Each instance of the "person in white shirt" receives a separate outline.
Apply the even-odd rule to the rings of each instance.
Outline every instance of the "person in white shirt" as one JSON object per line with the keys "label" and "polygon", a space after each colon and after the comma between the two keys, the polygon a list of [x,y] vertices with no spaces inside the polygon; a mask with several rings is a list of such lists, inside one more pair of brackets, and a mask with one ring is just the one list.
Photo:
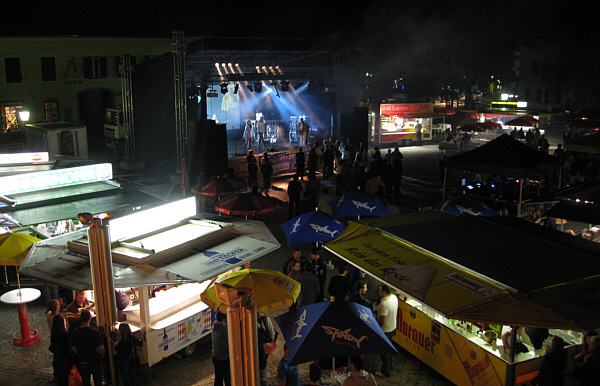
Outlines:
{"label": "person in white shirt", "polygon": [[[396,328],[398,308],[398,298],[393,294],[391,294],[391,288],[387,285],[383,284],[379,286],[378,294],[381,300],[377,310],[377,320],[383,331],[391,342],[396,332]],[[382,364],[381,371],[384,376],[388,378],[391,377],[392,365],[391,354],[381,355]]]}
{"label": "person in white shirt", "polygon": [[261,114],[259,121],[258,120],[257,125],[258,144],[260,147],[262,143],[263,147],[265,144],[264,140],[265,130],[265,123],[264,118]]}

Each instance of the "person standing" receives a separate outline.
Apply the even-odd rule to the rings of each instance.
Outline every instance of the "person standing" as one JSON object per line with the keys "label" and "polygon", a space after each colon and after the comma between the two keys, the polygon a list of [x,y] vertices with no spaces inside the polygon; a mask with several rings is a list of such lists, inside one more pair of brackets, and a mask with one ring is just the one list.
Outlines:
{"label": "person standing", "polygon": [[298,180],[298,176],[296,173],[291,180],[288,185],[287,192],[289,197],[289,201],[288,220],[296,216],[298,211],[298,205],[300,201],[301,192],[303,191],[302,184]]}
{"label": "person standing", "polygon": [[68,386],[68,376],[72,367],[72,348],[71,348],[69,335],[66,330],[66,322],[64,318],[61,314],[57,314],[52,318],[51,337],[51,341],[50,350],[54,355],[52,364],[54,372],[54,376],[59,386]]}
{"label": "person standing", "polygon": [[301,386],[301,381],[298,366],[290,366],[288,363],[288,354],[287,343],[284,346],[284,352],[283,356],[278,365],[277,370],[278,386]]}
{"label": "person standing", "polygon": [[253,129],[251,120],[247,120],[246,125],[244,129],[244,132],[243,137],[245,142],[244,143],[245,148],[250,149],[251,149],[252,145],[252,135]]}
{"label": "person standing", "polygon": [[226,314],[217,311],[216,321],[214,322],[211,335],[212,339],[212,360],[214,367],[215,373],[214,386],[221,386],[224,384],[227,386],[231,385],[229,352],[228,333],[226,318]]}
{"label": "person standing", "polygon": [[133,353],[136,345],[141,346],[142,342],[141,341],[137,342],[133,336],[129,324],[125,323],[120,323],[118,328],[119,334],[119,341],[115,347],[118,372],[121,378],[123,385],[130,386],[135,384],[135,368],[131,367],[130,363],[133,357]]}
{"label": "person standing", "polygon": [[311,260],[313,268],[313,272],[317,278],[319,283],[320,288],[315,300],[315,302],[321,302],[326,299],[324,299],[324,292],[326,281],[327,271],[327,267],[325,263],[321,258],[321,249],[318,247],[313,247],[311,250]]}
{"label": "person standing", "polygon": [[72,349],[76,356],[77,362],[77,367],[81,376],[83,386],[91,386],[90,379],[92,376],[95,385],[102,385],[103,374],[102,367],[102,361],[105,351],[105,347],[101,336],[98,330],[90,328],[91,315],[89,310],[82,310],[80,316],[81,322],[81,326],[75,329],[71,334],[71,343]]}
{"label": "person standing", "polygon": [[308,175],[309,179],[312,176],[316,178],[316,173],[318,165],[318,155],[315,147],[312,147],[309,152],[307,165],[308,167]]}
{"label": "person standing", "polygon": [[276,348],[277,333],[274,328],[271,319],[267,316],[258,311],[257,312],[257,334],[258,340],[259,364],[260,382],[261,386],[267,386],[268,382],[268,357]]}
{"label": "person standing", "polygon": [[282,273],[286,274],[287,275],[296,263],[299,263],[300,265],[304,264],[307,260],[307,258],[303,256],[302,255],[300,248],[296,247],[295,246],[292,250],[292,257],[289,258],[284,264],[282,268]]}
{"label": "person standing", "polygon": [[338,265],[338,275],[332,277],[329,282],[328,291],[332,301],[340,302],[345,301],[352,291],[352,283],[348,276],[349,269],[349,265],[345,262]]}
{"label": "person standing", "polygon": [[66,310],[66,314],[68,325],[68,331],[71,332],[75,329],[81,325],[81,320],[80,316],[82,311],[86,310],[87,311],[94,307],[95,303],[88,300],[85,295],[85,292],[81,291],[76,291],[74,300],[68,305]]}
{"label": "person standing", "polygon": [[[389,286],[385,284],[379,285],[379,296],[381,300],[377,310],[377,320],[387,338],[391,341],[395,335],[396,331],[396,327],[398,307],[398,300],[396,296],[392,294]],[[383,375],[388,378],[391,378],[392,365],[391,354],[382,354],[381,356],[382,364],[381,371]]]}
{"label": "person standing", "polygon": [[320,285],[319,280],[313,272],[313,265],[311,261],[305,261],[302,265],[301,273],[295,278],[301,285],[300,289],[301,289],[300,293],[297,299],[297,307],[302,307],[307,305],[314,304],[320,292]]}
{"label": "person standing", "polygon": [[[558,336],[553,336],[550,342],[550,348],[548,353],[544,357],[537,376],[533,379],[532,384],[545,386],[550,385],[562,386],[564,383],[564,373],[567,363],[567,355],[564,349],[564,342],[562,338]],[[594,384],[597,384],[599,378],[596,378]]]}
{"label": "person standing", "polygon": [[250,149],[247,156],[248,179],[248,185],[251,190],[257,187],[258,183],[258,166],[254,154],[254,150]]}
{"label": "person standing", "polygon": [[362,280],[357,280],[354,285],[354,291],[351,296],[349,300],[364,306],[371,309],[371,303],[364,295],[367,291],[368,288],[366,283]]}
{"label": "person standing", "polygon": [[297,129],[299,145],[301,147],[307,145],[308,126],[306,122],[305,123],[304,118],[300,118],[300,121],[298,122]]}
{"label": "person standing", "polygon": [[418,120],[415,126],[416,137],[417,145],[420,146],[421,146],[421,137],[422,125]]}
{"label": "person standing", "polygon": [[46,316],[48,325],[50,331],[52,331],[52,321],[54,317],[60,313],[61,302],[62,298],[61,300],[56,299],[52,299],[47,303],[48,308],[46,312]]}
{"label": "person standing", "polygon": [[265,131],[266,125],[265,126],[264,116],[261,115],[258,122],[257,123],[257,127],[258,145],[260,148],[261,144],[266,147],[264,140]]}
{"label": "person standing", "polygon": [[272,181],[273,167],[270,159],[267,152],[264,152],[261,164],[261,170],[263,178],[263,188],[265,195],[269,195],[269,191],[271,187]]}
{"label": "person standing", "polygon": [[325,148],[323,155],[323,178],[327,179],[332,176],[334,175],[333,170],[334,166],[335,154],[331,146],[332,145],[327,144]]}

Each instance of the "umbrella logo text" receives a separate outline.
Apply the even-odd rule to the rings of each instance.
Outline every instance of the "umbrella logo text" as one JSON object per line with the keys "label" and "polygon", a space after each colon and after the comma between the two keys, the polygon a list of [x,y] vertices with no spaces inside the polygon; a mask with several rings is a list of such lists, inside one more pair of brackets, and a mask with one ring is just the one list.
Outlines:
{"label": "umbrella logo text", "polygon": [[473,208],[469,208],[458,205],[456,205],[456,207],[461,213],[462,214],[468,214],[472,215],[477,216],[481,214],[481,212],[477,211],[479,212],[474,211]]}
{"label": "umbrella logo text", "polygon": [[306,316],[306,310],[304,310],[304,311],[296,322],[294,322],[294,334],[291,339],[292,340],[296,339],[300,339],[302,338],[301,331],[303,327],[307,325],[305,322]]}
{"label": "umbrella logo text", "polygon": [[[216,252],[212,251],[204,251],[204,255],[211,258],[214,261],[223,261],[229,264],[237,264],[241,262],[243,258],[248,257],[249,254],[243,255],[242,254],[248,250],[244,248],[237,248],[230,251],[223,253]],[[240,255],[242,256],[236,256]]]}
{"label": "umbrella logo text", "polygon": [[350,333],[352,329],[342,330],[334,327],[328,326],[322,326],[323,330],[329,335],[331,335],[331,340],[334,341],[337,339],[344,341],[353,345],[359,350],[361,342],[367,339],[366,335],[359,338],[355,337]]}
{"label": "umbrella logo text", "polygon": [[363,309],[359,309],[360,319],[365,322],[368,323],[372,324],[374,321],[372,317]]}
{"label": "umbrella logo text", "polygon": [[369,211],[371,214],[376,208],[376,206],[370,206],[366,203],[368,202],[362,202],[354,200],[352,200],[352,202],[356,207],[358,209],[363,209]]}
{"label": "umbrella logo text", "polygon": [[339,230],[331,230],[330,231],[329,226],[321,226],[317,224],[313,224],[311,223],[310,225],[313,230],[318,234],[322,234],[327,235],[333,238],[335,237],[336,233],[339,233]]}

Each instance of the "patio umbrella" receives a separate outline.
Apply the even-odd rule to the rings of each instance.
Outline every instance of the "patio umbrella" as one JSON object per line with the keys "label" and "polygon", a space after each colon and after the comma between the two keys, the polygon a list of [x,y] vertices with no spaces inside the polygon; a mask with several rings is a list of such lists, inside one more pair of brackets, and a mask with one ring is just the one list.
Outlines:
{"label": "patio umbrella", "polygon": [[219,177],[213,177],[204,182],[195,185],[191,188],[192,194],[215,197],[227,196],[227,195],[244,192],[247,188],[245,183],[233,178]]}
{"label": "patio umbrella", "polygon": [[351,216],[376,216],[387,216],[391,214],[379,200],[378,200],[372,195],[362,190],[358,189],[344,194],[333,199],[328,202],[332,209],[332,217],[337,218]]}
{"label": "patio umbrella", "polygon": [[364,354],[393,354],[398,353],[392,343],[385,335],[378,324],[371,310],[353,302],[323,302],[302,307],[284,314],[275,318],[282,332],[288,347],[288,363],[293,365],[326,358],[333,358],[337,356],[348,356]]}
{"label": "patio umbrella", "polygon": [[280,226],[286,232],[288,246],[298,244],[313,242],[324,242],[331,241],[341,233],[347,227],[340,221],[335,219],[330,215],[320,211],[313,211],[293,218]]}
{"label": "patio umbrella", "polygon": [[[21,264],[26,256],[30,248],[35,242],[39,241],[41,240],[37,238],[24,233],[5,233],[0,235],[0,265],[14,265],[16,268],[18,288],[20,288],[20,282],[18,268]],[[5,270],[5,279],[8,284],[8,278]]]}
{"label": "patio umbrella", "polygon": [[535,125],[539,124],[539,120],[536,119],[530,116],[523,116],[511,120],[505,123],[506,126],[517,126],[528,127],[532,127]]}
{"label": "patio umbrella", "polygon": [[215,311],[219,310],[225,314],[227,311],[227,306],[222,303],[217,299],[215,290],[214,283],[228,284],[236,288],[240,291],[250,294],[252,299],[256,304],[258,310],[263,313],[269,313],[290,307],[297,298],[300,292],[300,283],[279,272],[270,270],[258,269],[243,269],[239,271],[226,273],[218,276],[211,285],[201,294],[201,300]]}
{"label": "patio umbrella", "polygon": [[461,126],[457,128],[457,131],[462,132],[483,132],[487,130],[488,129],[482,126],[477,123],[473,124],[470,124]]}
{"label": "patio umbrella", "polygon": [[229,196],[217,202],[215,209],[217,212],[229,215],[241,215],[252,216],[274,212],[276,205],[269,199],[258,193],[254,193],[245,193]]}
{"label": "patio umbrella", "polygon": [[477,216],[493,216],[492,208],[467,195],[458,195],[433,205],[431,208],[455,214],[467,214]]}

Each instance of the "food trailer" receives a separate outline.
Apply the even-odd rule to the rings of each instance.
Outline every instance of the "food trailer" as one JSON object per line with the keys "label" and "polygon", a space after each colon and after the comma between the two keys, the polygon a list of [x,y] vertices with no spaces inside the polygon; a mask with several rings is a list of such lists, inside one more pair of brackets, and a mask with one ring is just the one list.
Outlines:
{"label": "food trailer", "polygon": [[399,291],[400,295],[395,341],[455,384],[492,385],[526,384],[536,376],[543,360],[544,348],[535,350],[525,333],[518,333],[527,351],[504,347],[501,337],[503,330],[519,327],[549,328],[549,334],[563,337],[570,359],[575,354],[581,330],[599,327],[600,311],[588,308],[598,291],[600,267],[600,249],[593,243],[512,217],[489,217],[459,216],[433,211],[350,222],[342,236],[324,246],[328,250],[374,277]]}
{"label": "food trailer", "polygon": [[[210,308],[200,300],[200,295],[215,277],[222,273],[236,269],[242,265],[279,248],[279,244],[263,223],[254,221],[196,213],[195,197],[191,197],[109,220],[114,287],[131,295],[132,304],[123,310],[123,316],[120,320],[130,324],[135,336],[143,341],[143,345],[138,351],[141,363],[149,367],[178,351],[190,356],[194,350],[196,341],[210,333],[212,326],[212,314]],[[92,281],[86,228],[38,242],[33,246],[20,269],[20,273],[75,290],[92,290]]]}
{"label": "food trailer", "polygon": [[431,103],[409,103],[407,104],[381,104],[379,114],[379,125],[372,126],[371,135],[371,140],[375,142],[384,143],[395,143],[398,145],[407,145],[417,140],[416,128],[419,123],[421,126],[421,140],[432,140],[433,131],[437,129],[443,130],[432,124],[432,118],[442,116],[434,111],[434,105]]}

